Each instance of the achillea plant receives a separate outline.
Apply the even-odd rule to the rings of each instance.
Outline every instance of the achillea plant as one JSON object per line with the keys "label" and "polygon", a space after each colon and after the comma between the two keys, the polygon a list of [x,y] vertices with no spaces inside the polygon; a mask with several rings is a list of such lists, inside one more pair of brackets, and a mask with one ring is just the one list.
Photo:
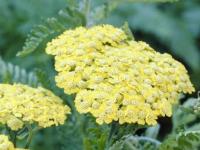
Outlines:
{"label": "achillea plant", "polygon": [[192,93],[194,90],[193,86],[190,81],[187,71],[181,63],[175,60],[168,54],[162,54],[156,51],[147,44],[145,42],[129,40],[126,34],[121,29],[108,25],[101,25],[89,28],[79,27],[73,30],[68,30],[48,43],[46,50],[47,53],[55,56],[55,68],[58,73],[55,79],[58,87],[63,88],[66,94],[76,94],[75,103],[77,110],[81,113],[90,113],[96,118],[96,122],[100,124],[105,123],[110,123],[114,121],[119,121],[120,124],[129,123],[136,123],[142,125],[155,125],[159,116],[172,116],[172,105],[177,102],[180,93]]}
{"label": "achillea plant", "polygon": [[8,137],[5,135],[0,134],[0,149],[3,150],[24,150],[26,149],[16,148],[15,148],[13,143],[9,141]]}
{"label": "achillea plant", "polygon": [[66,115],[70,113],[70,111],[69,107],[63,104],[61,99],[48,90],[45,89],[41,87],[35,88],[30,87],[25,85],[19,84],[9,85],[11,84],[0,84],[0,123],[6,125],[15,131],[20,129],[24,127],[25,125],[30,124],[37,124],[39,127],[44,128],[49,127],[55,125],[64,124],[65,121],[67,117]]}
{"label": "achillea plant", "polygon": [[[94,1],[88,0],[67,0],[67,6],[59,11],[58,15],[46,19],[42,24],[35,26],[29,34],[21,51],[16,56],[24,56],[36,50],[41,50],[32,55],[26,65],[18,59],[11,59],[10,63],[3,61],[16,54],[11,52],[14,46],[17,50],[19,39],[17,43],[1,53],[2,57],[0,61],[0,105],[0,150],[14,150],[21,147],[37,150],[55,150],[59,149],[68,150],[182,150],[199,150],[200,130],[199,122],[200,110],[200,100],[195,98],[181,99],[185,94],[191,94],[195,90],[191,82],[186,69],[182,64],[174,59],[170,54],[158,52],[145,42],[135,41],[128,23],[135,29],[153,33],[162,40],[157,39],[160,43],[164,42],[165,46],[170,46],[174,53],[190,67],[194,83],[198,90],[195,78],[198,68],[199,57],[195,43],[198,33],[194,26],[196,21],[197,8],[190,9],[190,6],[198,6],[197,2],[178,2],[174,7],[169,4],[160,6],[137,4],[130,8],[128,2],[163,2],[176,0],[98,0]],[[15,9],[14,13],[5,13],[5,18],[15,14],[25,21],[17,11],[18,4],[8,1],[9,12],[11,5]],[[104,21],[119,24],[125,21],[122,16],[126,19],[131,19],[121,27],[117,28],[111,25],[96,25]],[[120,11],[114,12],[109,21],[109,13],[120,5]],[[0,45],[5,44],[7,48],[9,42],[3,40]],[[12,33],[13,39],[18,36],[12,32],[1,32],[4,33]],[[34,65],[34,70],[28,73],[23,67],[32,70]],[[154,25],[161,21],[159,29]],[[17,33],[23,30],[17,26]],[[64,104],[64,101],[70,104],[70,108]],[[67,116],[71,111],[70,117],[66,123]],[[18,66],[11,63],[17,61]],[[165,13],[170,9],[170,15]],[[47,43],[46,50],[42,51]],[[56,77],[54,70],[58,71]],[[38,131],[37,137],[33,135]],[[52,11],[48,4],[48,10]],[[166,119],[160,117],[172,117]],[[170,132],[165,133],[163,129]],[[178,5],[180,9],[175,9]],[[32,20],[34,15],[30,15]],[[162,48],[163,44],[158,46]],[[136,39],[138,35],[136,31]],[[46,130],[47,127],[52,127]]]}

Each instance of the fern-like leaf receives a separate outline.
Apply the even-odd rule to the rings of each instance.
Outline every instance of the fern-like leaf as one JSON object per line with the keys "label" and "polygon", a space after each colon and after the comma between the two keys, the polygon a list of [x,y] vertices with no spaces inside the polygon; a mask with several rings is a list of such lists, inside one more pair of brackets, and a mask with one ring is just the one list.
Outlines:
{"label": "fern-like leaf", "polygon": [[120,140],[115,142],[109,149],[110,150],[157,150],[159,145],[160,145],[160,142],[152,138],[148,137],[140,136],[127,135],[123,137]]}
{"label": "fern-like leaf", "polygon": [[38,48],[38,46],[45,42],[46,40],[55,36],[61,33],[68,28],[79,26],[85,26],[86,22],[86,20],[84,16],[81,12],[76,9],[72,9],[72,8],[67,7],[64,9],[59,11],[57,17],[47,18],[47,20],[45,20],[43,24],[35,26],[32,30],[28,36],[26,40],[23,48],[22,51],[18,52],[17,56],[24,56],[34,51]]}
{"label": "fern-like leaf", "polygon": [[160,145],[159,150],[197,150],[198,148],[198,142],[200,139],[200,132],[199,130],[197,131],[188,131],[180,132],[178,135],[170,137],[166,140]]}
{"label": "fern-like leaf", "polygon": [[27,84],[31,86],[35,87],[39,84],[37,80],[37,78],[33,72],[28,72],[24,69],[19,67],[20,66],[14,65],[11,63],[9,63],[5,62],[0,56],[0,82],[7,83],[20,83]]}

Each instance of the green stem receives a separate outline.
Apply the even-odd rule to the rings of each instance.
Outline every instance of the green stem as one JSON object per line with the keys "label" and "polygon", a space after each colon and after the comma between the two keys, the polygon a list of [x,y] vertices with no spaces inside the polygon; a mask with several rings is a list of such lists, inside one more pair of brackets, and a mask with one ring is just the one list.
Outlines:
{"label": "green stem", "polygon": [[27,140],[25,147],[25,148],[29,148],[30,145],[33,137],[35,133],[40,129],[37,127],[33,129],[32,129],[31,125],[27,125],[28,130],[29,132]]}
{"label": "green stem", "polygon": [[32,127],[29,125],[27,126],[29,134],[28,135],[27,141],[25,147],[25,148],[29,148],[33,135]]}
{"label": "green stem", "polygon": [[138,140],[143,141],[147,141],[151,143],[153,143],[157,146],[158,146],[162,143],[161,142],[155,139],[143,136],[137,137]]}
{"label": "green stem", "polygon": [[16,132],[15,131],[11,131],[11,140],[14,146],[16,147]]}
{"label": "green stem", "polygon": [[16,135],[17,133],[16,132],[11,130],[7,125],[6,128],[6,129],[9,135],[10,139],[15,147],[16,147]]}
{"label": "green stem", "polygon": [[106,150],[107,149],[112,145],[112,138],[115,133],[116,133],[117,127],[117,122],[112,122],[109,134],[107,142]]}
{"label": "green stem", "polygon": [[89,26],[89,17],[90,9],[90,5],[91,1],[89,0],[84,0],[84,10],[83,11],[85,15],[86,19],[86,26]]}

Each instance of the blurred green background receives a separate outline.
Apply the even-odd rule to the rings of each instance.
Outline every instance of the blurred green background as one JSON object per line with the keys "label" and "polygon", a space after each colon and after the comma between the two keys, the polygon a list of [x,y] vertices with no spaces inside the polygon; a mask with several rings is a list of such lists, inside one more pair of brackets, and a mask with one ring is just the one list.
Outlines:
{"label": "blurred green background", "polygon": [[[90,10],[94,13],[87,18],[89,23],[109,23],[119,27],[121,26],[127,21],[136,40],[142,40],[147,42],[154,48],[162,53],[166,52],[171,54],[175,58],[180,61],[185,65],[189,72],[191,79],[197,90],[200,90],[200,0],[180,0],[179,2],[171,3],[134,3],[129,0],[122,1],[116,0],[109,0],[110,5],[107,7],[108,1],[104,0],[92,0]],[[53,82],[53,77],[55,73],[53,67],[53,62],[52,58],[44,53],[45,41],[38,46],[36,51],[25,57],[16,57],[16,54],[21,51],[28,34],[35,25],[43,23],[46,18],[56,16],[59,10],[67,7],[76,7],[72,0],[4,0],[0,0],[0,58],[1,56],[0,63],[11,63],[18,66],[18,71],[20,67],[26,69],[25,75],[38,69],[45,71],[50,78],[49,82]],[[81,149],[81,144],[71,144],[74,143],[81,143],[81,136],[79,132],[71,131],[66,129],[72,128],[73,124],[69,124],[64,127],[58,127],[54,129],[49,128],[37,135],[32,145],[36,149],[40,150],[44,149],[53,150],[58,150],[67,149],[72,150]],[[41,77],[41,71],[36,73]],[[52,38],[47,38],[46,41],[47,41]],[[60,91],[56,89],[59,95]],[[49,87],[45,85],[49,88],[56,88],[54,87]],[[196,97],[196,93],[192,96]],[[59,137],[55,135],[59,133]],[[14,69],[17,70],[15,65]]]}

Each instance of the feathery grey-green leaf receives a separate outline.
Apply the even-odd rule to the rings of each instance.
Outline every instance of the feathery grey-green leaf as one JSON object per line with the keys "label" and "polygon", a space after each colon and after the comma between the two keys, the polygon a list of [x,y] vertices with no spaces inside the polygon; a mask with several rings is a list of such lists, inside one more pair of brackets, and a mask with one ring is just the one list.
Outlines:
{"label": "feathery grey-green leaf", "polygon": [[84,15],[76,9],[73,9],[69,7],[67,7],[64,9],[59,11],[58,15],[57,17],[47,18],[44,22],[43,24],[37,25],[35,26],[29,34],[21,51],[17,53],[17,56],[24,56],[36,50],[41,44],[46,42],[46,40],[56,36],[65,31],[66,29],[78,26],[85,26],[86,22]]}
{"label": "feathery grey-green leaf", "polygon": [[0,82],[7,83],[20,83],[27,84],[34,87],[38,85],[39,84],[37,80],[37,78],[33,72],[28,72],[24,69],[19,67],[20,66],[14,65],[11,63],[9,63],[5,62],[0,56]]}

